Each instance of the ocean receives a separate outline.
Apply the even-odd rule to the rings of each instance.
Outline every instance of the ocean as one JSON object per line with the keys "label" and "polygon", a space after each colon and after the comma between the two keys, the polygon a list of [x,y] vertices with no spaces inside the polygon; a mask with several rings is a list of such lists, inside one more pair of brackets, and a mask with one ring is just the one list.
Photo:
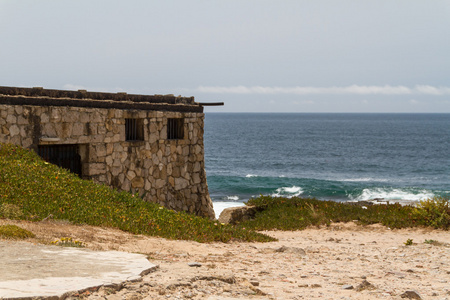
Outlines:
{"label": "ocean", "polygon": [[373,200],[407,203],[438,196],[450,197],[450,114],[380,114],[264,113],[206,113],[204,138],[205,150],[205,165],[209,190],[217,217],[223,208],[242,205],[246,200],[260,195],[312,197],[323,200],[346,201]]}

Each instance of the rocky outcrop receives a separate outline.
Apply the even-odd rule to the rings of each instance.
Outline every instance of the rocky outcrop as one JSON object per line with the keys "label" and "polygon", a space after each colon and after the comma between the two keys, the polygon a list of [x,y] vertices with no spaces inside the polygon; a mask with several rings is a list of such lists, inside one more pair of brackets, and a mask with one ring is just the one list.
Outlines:
{"label": "rocky outcrop", "polygon": [[219,222],[227,224],[231,224],[233,225],[243,221],[246,221],[252,219],[259,210],[257,207],[253,206],[243,206],[239,207],[233,207],[224,209],[218,218]]}

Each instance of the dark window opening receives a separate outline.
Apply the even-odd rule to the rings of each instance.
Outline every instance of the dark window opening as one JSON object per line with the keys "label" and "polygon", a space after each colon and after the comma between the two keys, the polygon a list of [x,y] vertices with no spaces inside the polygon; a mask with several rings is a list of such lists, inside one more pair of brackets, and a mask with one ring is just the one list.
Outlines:
{"label": "dark window opening", "polygon": [[143,120],[141,119],[125,119],[125,127],[126,141],[143,141],[144,139],[144,131]]}
{"label": "dark window opening", "polygon": [[168,119],[167,128],[167,139],[183,139],[184,137],[184,119],[182,118],[170,118]]}
{"label": "dark window opening", "polygon": [[81,157],[79,153],[79,149],[78,145],[38,145],[38,153],[44,160],[48,162],[69,170],[71,172],[77,174],[80,178],[82,175],[82,168]]}

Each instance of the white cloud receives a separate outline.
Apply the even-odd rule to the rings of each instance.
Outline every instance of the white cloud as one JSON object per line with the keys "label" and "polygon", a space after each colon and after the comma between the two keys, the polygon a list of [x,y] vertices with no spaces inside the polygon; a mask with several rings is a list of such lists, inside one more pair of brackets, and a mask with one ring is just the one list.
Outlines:
{"label": "white cloud", "polygon": [[419,92],[419,93],[431,95],[446,95],[450,94],[450,88],[446,87],[439,87],[439,88],[427,85],[419,85],[414,88]]}
{"label": "white cloud", "polygon": [[435,87],[427,85],[418,85],[412,88],[404,86],[392,86],[388,85],[382,86],[368,86],[350,85],[352,86],[340,87],[304,87],[300,86],[292,87],[273,87],[253,86],[249,87],[243,86],[232,86],[228,87],[218,86],[199,86],[195,92],[221,94],[282,94],[305,95],[311,95],[328,94],[335,95],[339,94],[344,95],[395,95],[421,95],[450,95],[450,87]]}

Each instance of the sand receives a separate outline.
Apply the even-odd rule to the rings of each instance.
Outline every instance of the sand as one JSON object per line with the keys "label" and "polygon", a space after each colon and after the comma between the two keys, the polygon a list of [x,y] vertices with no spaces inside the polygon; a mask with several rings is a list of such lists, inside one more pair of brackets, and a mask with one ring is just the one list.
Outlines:
{"label": "sand", "polygon": [[[188,241],[176,241],[130,234],[118,230],[86,226],[76,226],[55,221],[35,223],[0,220],[0,224],[15,224],[32,231],[38,236],[29,242],[47,243],[57,238],[70,237],[85,242],[88,248],[96,250],[115,250],[147,254],[151,262],[160,266],[155,272],[143,276],[142,281],[126,283],[119,287],[102,288],[84,292],[78,296],[87,299],[402,299],[407,291],[410,298],[419,296],[423,299],[450,299],[450,231],[423,229],[410,229],[394,230],[378,225],[364,227],[349,223],[289,232],[272,231],[264,233],[277,238],[279,242],[263,243],[218,243],[204,244]],[[412,240],[412,245],[405,245],[408,239]]]}

